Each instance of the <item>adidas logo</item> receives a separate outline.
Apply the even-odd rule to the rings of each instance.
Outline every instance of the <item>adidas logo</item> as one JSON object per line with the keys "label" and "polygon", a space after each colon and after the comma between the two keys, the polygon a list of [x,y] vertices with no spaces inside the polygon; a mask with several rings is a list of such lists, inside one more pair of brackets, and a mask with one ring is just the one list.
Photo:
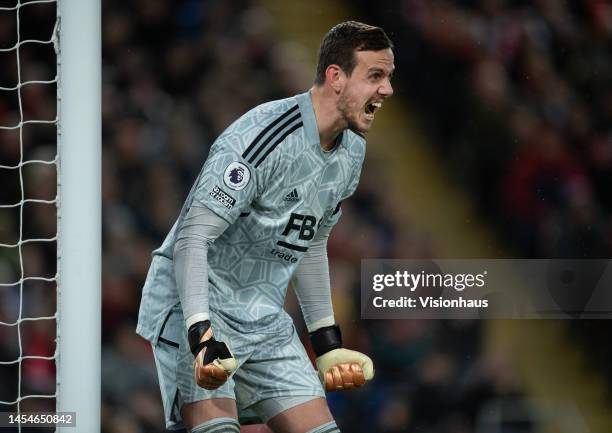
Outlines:
{"label": "adidas logo", "polygon": [[294,188],[293,190],[284,197],[284,201],[292,202],[296,202],[299,201],[299,198],[297,190]]}

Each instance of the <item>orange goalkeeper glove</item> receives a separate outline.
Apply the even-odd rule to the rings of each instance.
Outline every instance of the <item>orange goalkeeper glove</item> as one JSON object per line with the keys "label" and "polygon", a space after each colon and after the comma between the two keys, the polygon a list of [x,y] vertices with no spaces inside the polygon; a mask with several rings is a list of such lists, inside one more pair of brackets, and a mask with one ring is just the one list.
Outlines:
{"label": "orange goalkeeper glove", "polygon": [[311,341],[314,351],[317,356],[316,363],[320,379],[326,391],[332,391],[347,390],[361,386],[373,378],[374,374],[373,362],[368,356],[359,352],[342,348],[341,335],[339,327],[335,325],[318,329],[310,334]]}
{"label": "orange goalkeeper glove", "polygon": [[188,337],[190,348],[195,357],[194,364],[194,374],[196,382],[200,387],[210,390],[216,389],[223,385],[237,368],[237,362],[227,345],[223,342],[218,341],[214,339],[210,321],[207,320],[193,324],[189,329]]}

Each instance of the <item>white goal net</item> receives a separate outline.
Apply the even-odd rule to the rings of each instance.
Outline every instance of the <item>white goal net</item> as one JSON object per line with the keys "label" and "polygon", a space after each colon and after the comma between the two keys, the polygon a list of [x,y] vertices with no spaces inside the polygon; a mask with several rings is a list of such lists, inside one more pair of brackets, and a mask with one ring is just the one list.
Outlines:
{"label": "white goal net", "polygon": [[[57,284],[56,248],[57,234],[57,174],[58,156],[56,142],[57,126],[56,93],[58,78],[56,66],[56,40],[57,20],[55,0],[33,0],[0,3],[0,412],[49,412],[55,409],[56,386],[55,367],[56,354]],[[15,431],[22,431],[17,425]]]}
{"label": "white goal net", "polygon": [[[72,433],[99,431],[100,241],[100,15],[100,0],[0,0],[0,415],[4,424],[7,413],[26,414],[65,411],[76,412],[76,428],[68,428]],[[29,426],[11,425],[12,431],[30,431]],[[53,427],[36,431],[53,431]]]}

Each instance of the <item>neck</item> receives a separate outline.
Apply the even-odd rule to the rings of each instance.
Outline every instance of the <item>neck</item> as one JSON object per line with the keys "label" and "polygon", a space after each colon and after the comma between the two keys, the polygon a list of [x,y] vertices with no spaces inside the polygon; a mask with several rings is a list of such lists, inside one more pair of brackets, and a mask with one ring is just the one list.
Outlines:
{"label": "neck", "polygon": [[335,142],[338,137],[346,127],[346,125],[339,112],[336,106],[335,100],[335,96],[332,91],[324,86],[318,86],[314,85],[310,90],[314,110],[318,129],[321,147],[325,150],[331,150],[334,146]]}

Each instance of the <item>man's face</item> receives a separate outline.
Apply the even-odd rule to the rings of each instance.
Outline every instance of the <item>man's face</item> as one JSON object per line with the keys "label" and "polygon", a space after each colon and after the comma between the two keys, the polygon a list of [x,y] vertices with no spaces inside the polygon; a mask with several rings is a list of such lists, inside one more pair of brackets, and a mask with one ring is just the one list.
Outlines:
{"label": "man's face", "polygon": [[393,94],[393,89],[390,82],[394,69],[394,56],[391,48],[378,51],[359,51],[355,52],[356,65],[350,76],[346,76],[346,82],[340,93],[337,106],[349,129],[362,133],[367,133],[373,121],[376,111],[380,109],[384,100]]}

